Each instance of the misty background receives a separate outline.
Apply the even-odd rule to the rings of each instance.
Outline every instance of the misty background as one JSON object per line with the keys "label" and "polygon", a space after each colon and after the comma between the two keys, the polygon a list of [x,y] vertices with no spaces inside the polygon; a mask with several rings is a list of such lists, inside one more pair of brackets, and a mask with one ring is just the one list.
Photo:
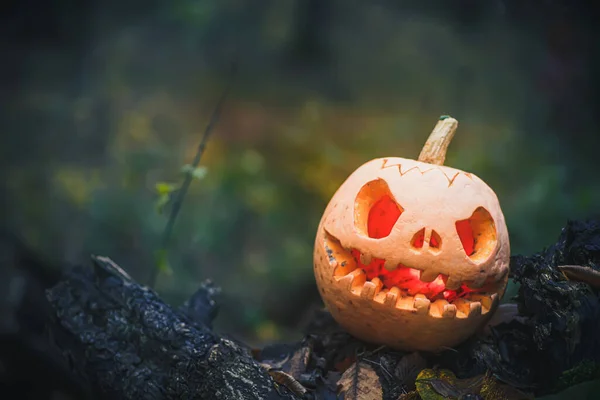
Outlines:
{"label": "misty background", "polygon": [[232,62],[239,68],[231,92],[182,207],[156,290],[173,305],[183,302],[209,277],[224,289],[216,328],[251,343],[296,339],[310,311],[321,304],[313,279],[312,254],[316,226],[331,195],[352,171],[371,158],[389,156],[416,158],[439,116],[448,113],[460,121],[445,164],[478,175],[496,191],[507,220],[513,254],[530,254],[553,242],[568,219],[597,215],[600,198],[597,120],[598,108],[598,28],[590,2],[493,0],[487,1],[296,0],[56,1],[39,3],[28,0],[10,5],[10,15],[0,23],[2,60],[0,159],[3,177],[0,182],[2,227],[15,232],[47,259],[61,266],[88,262],[90,253],[111,257],[136,279],[147,283],[157,263],[157,252],[168,215],[168,197],[183,179],[182,168],[191,162],[218,99],[226,85]]}

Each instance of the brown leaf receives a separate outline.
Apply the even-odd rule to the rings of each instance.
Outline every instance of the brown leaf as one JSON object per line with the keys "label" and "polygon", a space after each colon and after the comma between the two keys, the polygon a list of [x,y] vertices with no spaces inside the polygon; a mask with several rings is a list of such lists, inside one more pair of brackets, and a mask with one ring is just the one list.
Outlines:
{"label": "brown leaf", "polygon": [[364,362],[357,362],[345,371],[338,382],[338,394],[344,394],[344,400],[381,400],[383,397],[383,391],[379,377],[374,369],[368,364]]}
{"label": "brown leaf", "polygon": [[421,398],[418,392],[418,391],[415,390],[401,395],[400,395],[397,400],[421,400]]}
{"label": "brown leaf", "polygon": [[267,370],[279,370],[288,373],[296,379],[299,379],[302,374],[306,372],[309,361],[312,353],[312,349],[309,345],[295,346],[297,348],[287,345],[272,345],[259,352],[254,352],[253,355]]}
{"label": "brown leaf", "polygon": [[332,364],[337,371],[344,372],[350,365],[356,361],[357,354],[364,353],[364,344],[346,335],[332,335],[328,340],[323,342],[323,346],[327,349],[323,356],[327,361],[327,362]]}
{"label": "brown leaf", "polygon": [[307,346],[303,346],[295,351],[291,357],[288,362],[284,363],[282,367],[282,371],[286,372],[291,375],[297,379],[304,373],[306,372],[308,364],[310,359],[311,353],[311,349]]}
{"label": "brown leaf", "polygon": [[334,366],[335,370],[342,373],[344,372],[355,363],[356,359],[356,355],[352,355],[347,357],[340,361],[336,362]]}
{"label": "brown leaf", "polygon": [[413,391],[416,387],[415,382],[419,373],[427,367],[427,362],[417,351],[404,356],[398,363],[394,371],[395,377],[403,384],[407,391]]}
{"label": "brown leaf", "polygon": [[302,384],[300,384],[294,377],[282,371],[269,370],[268,372],[275,382],[279,384],[284,386],[296,395],[299,396],[303,396],[307,391]]}
{"label": "brown leaf", "polygon": [[565,265],[556,267],[562,272],[566,279],[574,281],[583,282],[588,284],[594,288],[600,289],[600,272],[592,268],[584,266],[574,265]]}

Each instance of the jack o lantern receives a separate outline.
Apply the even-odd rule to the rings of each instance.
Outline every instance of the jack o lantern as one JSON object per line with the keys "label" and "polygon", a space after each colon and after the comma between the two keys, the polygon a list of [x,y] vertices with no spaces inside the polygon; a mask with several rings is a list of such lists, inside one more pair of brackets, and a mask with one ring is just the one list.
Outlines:
{"label": "jack o lantern", "polygon": [[486,183],[473,174],[444,166],[446,151],[459,123],[454,118],[442,117],[427,141],[417,161],[403,158],[391,157],[377,159],[367,162],[350,175],[333,196],[326,209],[317,230],[314,255],[314,269],[317,285],[324,303],[337,322],[351,334],[363,340],[403,350],[439,351],[458,344],[473,334],[491,318],[507,286],[510,249],[507,228],[496,194]]}

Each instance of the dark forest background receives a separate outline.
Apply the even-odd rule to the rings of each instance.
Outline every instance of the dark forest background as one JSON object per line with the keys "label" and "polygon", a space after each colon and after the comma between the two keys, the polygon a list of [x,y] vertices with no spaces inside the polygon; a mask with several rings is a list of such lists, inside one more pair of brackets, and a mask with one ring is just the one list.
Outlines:
{"label": "dark forest background", "polygon": [[596,214],[600,203],[598,114],[599,20],[593,2],[496,0],[414,1],[305,0],[39,1],[27,0],[4,5],[1,33],[0,92],[1,223],[55,265],[88,262],[89,253],[110,256],[138,280],[147,283],[157,262],[156,254],[168,214],[167,196],[182,180],[182,167],[190,162],[234,62],[238,68],[232,91],[175,226],[173,241],[155,289],[173,305],[189,297],[206,277],[223,287],[222,306],[216,327],[250,343],[292,340],[311,309],[320,304],[312,273],[312,250],[316,226],[332,193],[354,169],[371,158],[391,155],[415,158],[440,114],[450,114],[461,122],[446,164],[475,173],[496,190],[507,219],[513,253],[530,254],[553,242],[568,219]]}

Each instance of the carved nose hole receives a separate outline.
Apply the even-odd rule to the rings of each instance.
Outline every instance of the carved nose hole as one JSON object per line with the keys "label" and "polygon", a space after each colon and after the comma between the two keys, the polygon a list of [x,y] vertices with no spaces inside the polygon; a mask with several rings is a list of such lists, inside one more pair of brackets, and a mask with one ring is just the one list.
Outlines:
{"label": "carved nose hole", "polygon": [[439,251],[441,248],[442,241],[440,235],[434,230],[432,230],[431,236],[429,242],[429,248],[433,250],[434,251]]}
{"label": "carved nose hole", "polygon": [[411,241],[411,246],[416,249],[420,249],[423,247],[425,236],[425,228],[423,228],[414,235]]}
{"label": "carved nose hole", "polygon": [[441,247],[441,238],[438,233],[434,230],[433,229],[431,236],[429,244],[430,246],[428,247],[438,249]]}
{"label": "carved nose hole", "polygon": [[[423,228],[413,235],[413,237],[411,240],[411,246],[416,249],[422,249],[425,244],[427,232],[426,228]],[[441,249],[442,241],[440,236],[435,230],[431,230],[429,237],[428,244],[428,248],[435,252],[439,251]]]}

